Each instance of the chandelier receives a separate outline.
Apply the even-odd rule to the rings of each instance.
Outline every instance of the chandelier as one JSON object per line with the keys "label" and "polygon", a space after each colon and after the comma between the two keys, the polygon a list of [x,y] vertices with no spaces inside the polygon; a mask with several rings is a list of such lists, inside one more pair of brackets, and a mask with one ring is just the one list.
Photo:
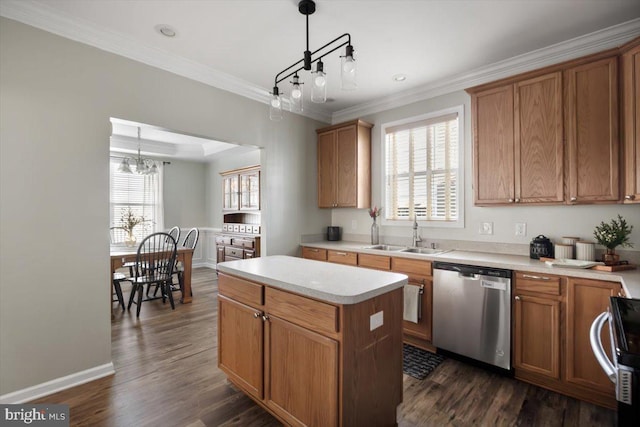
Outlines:
{"label": "chandelier", "polygon": [[[291,77],[291,89],[288,101],[292,112],[302,112],[303,88],[298,72],[305,70],[310,71],[314,76],[311,81],[311,101],[317,103],[326,103],[327,79],[322,58],[331,53],[345,46],[345,53],[341,58],[341,89],[346,90],[353,90],[357,89],[356,78],[356,66],[354,58],[354,49],[351,43],[351,37],[349,33],[341,35],[313,52],[309,51],[309,16],[315,12],[316,8],[315,2],[311,0],[301,0],[298,4],[298,9],[300,13],[306,16],[306,49],[303,54],[303,58],[280,72],[275,76],[273,89],[270,101],[270,119],[275,121],[282,120],[282,96],[279,89],[278,84]],[[315,72],[310,70],[315,62],[316,66]]]}
{"label": "chandelier", "polygon": [[129,162],[133,162],[135,165],[135,169],[138,174],[147,175],[152,175],[158,173],[158,168],[155,161],[146,158],[142,158],[140,152],[141,141],[140,136],[141,128],[137,127],[138,154],[137,158],[124,158],[118,168],[118,172],[129,173],[133,173]]}

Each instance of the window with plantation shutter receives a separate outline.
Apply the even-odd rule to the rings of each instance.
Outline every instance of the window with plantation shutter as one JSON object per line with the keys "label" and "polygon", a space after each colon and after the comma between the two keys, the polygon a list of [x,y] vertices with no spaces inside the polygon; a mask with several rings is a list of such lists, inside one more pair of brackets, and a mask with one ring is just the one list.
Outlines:
{"label": "window with plantation shutter", "polygon": [[153,175],[143,175],[135,172],[135,165],[131,165],[132,173],[119,172],[118,168],[122,159],[115,157],[110,157],[110,223],[112,227],[122,226],[122,215],[129,207],[136,216],[143,216],[147,221],[134,227],[134,235],[139,243],[148,235],[157,231],[164,231],[162,197],[162,162],[159,162],[158,173]]}
{"label": "window with plantation shutter", "polygon": [[453,226],[462,226],[462,146],[461,139],[462,107],[413,118],[383,126],[385,182],[384,193],[385,207],[384,212],[386,221],[413,221],[414,217],[419,221],[426,221],[434,225]]}

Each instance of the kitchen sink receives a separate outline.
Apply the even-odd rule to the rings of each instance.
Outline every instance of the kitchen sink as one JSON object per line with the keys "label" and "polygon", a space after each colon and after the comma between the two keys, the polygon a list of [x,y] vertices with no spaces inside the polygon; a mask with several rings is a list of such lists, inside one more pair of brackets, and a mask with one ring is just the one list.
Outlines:
{"label": "kitchen sink", "polygon": [[374,245],[365,247],[365,249],[371,249],[385,251],[402,251],[406,249],[408,249],[404,246],[384,245],[380,244],[382,245]]}
{"label": "kitchen sink", "polygon": [[430,255],[438,254],[446,252],[448,252],[448,250],[438,249],[433,248],[415,247],[410,247],[412,248],[407,248],[400,251],[403,252],[421,254],[432,254]]}

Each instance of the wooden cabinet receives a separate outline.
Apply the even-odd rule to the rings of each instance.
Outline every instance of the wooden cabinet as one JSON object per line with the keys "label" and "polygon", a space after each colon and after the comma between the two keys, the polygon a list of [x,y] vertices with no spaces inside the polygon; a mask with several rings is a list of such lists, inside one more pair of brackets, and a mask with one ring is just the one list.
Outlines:
{"label": "wooden cabinet", "polygon": [[352,265],[354,266],[358,264],[357,257],[357,253],[353,252],[342,251],[336,250],[327,250],[327,260],[330,262],[348,265]]}
{"label": "wooden cabinet", "polygon": [[224,211],[260,211],[260,166],[252,166],[250,167],[226,171],[221,173],[223,184],[223,202],[222,206]]}
{"label": "wooden cabinet", "polygon": [[[567,285],[566,358],[566,381],[572,384],[583,387],[606,398],[614,393],[614,385],[607,377],[595,358],[590,345],[589,333],[591,325],[595,317],[609,308],[609,297],[621,295],[621,286],[617,283],[575,278],[569,278]],[[602,341],[610,359],[611,357],[608,332],[605,327],[602,336]]]}
{"label": "wooden cabinet", "polygon": [[640,37],[622,48],[621,64],[622,70],[621,92],[622,98],[622,139],[624,146],[623,154],[624,160],[624,184],[623,197],[624,203],[640,203],[640,106],[639,102],[640,98]]}
{"label": "wooden cabinet", "polygon": [[316,130],[318,137],[318,206],[322,208],[346,207],[359,208],[369,208],[371,197],[371,127],[374,125],[358,120]]}
{"label": "wooden cabinet", "polygon": [[[514,372],[516,378],[586,401],[615,409],[616,404],[613,384],[606,376],[594,356],[590,344],[590,327],[596,316],[608,309],[610,296],[618,295],[621,291],[620,283],[568,277],[562,277],[536,273],[515,272],[513,337],[514,359]],[[604,331],[602,338],[605,347],[609,347],[608,331]]]}
{"label": "wooden cabinet", "polygon": [[561,327],[560,322],[561,311],[560,278],[551,276],[516,273],[514,296],[514,329],[513,333],[514,365],[517,375],[527,372],[543,376],[555,380],[560,380],[561,355],[560,340]]}
{"label": "wooden cabinet", "polygon": [[[393,425],[396,421],[396,409],[402,398],[402,373],[401,314],[402,288],[356,304],[344,305],[328,303],[220,272],[219,276],[218,365],[231,381],[259,404],[286,425],[303,426]],[[371,329],[370,316],[380,312],[384,312],[384,323],[378,327]]]}
{"label": "wooden cabinet", "polygon": [[568,161],[566,172],[568,187],[568,203],[617,201],[619,197],[619,186],[618,83],[617,56],[601,59],[576,66],[564,71],[565,87],[565,126]]}
{"label": "wooden cabinet", "polygon": [[474,195],[476,205],[523,203],[560,203],[564,202],[563,169],[562,98],[561,73],[556,72],[472,93],[472,106],[474,141]]}
{"label": "wooden cabinet", "polygon": [[323,261],[327,261],[327,250],[323,249],[307,247],[302,247],[302,257],[308,259]]}
{"label": "wooden cabinet", "polygon": [[260,236],[253,237],[233,235],[218,235],[216,238],[216,243],[217,263],[227,261],[242,259],[254,258],[260,256]]}
{"label": "wooden cabinet", "polygon": [[[607,51],[467,89],[471,96],[472,118],[473,123],[474,203],[480,206],[536,203],[541,204],[613,203],[620,200],[621,177],[619,164],[618,57],[618,49]],[[634,141],[626,146],[631,154],[627,154],[626,164],[629,200],[635,199],[634,192],[638,188],[636,142],[638,115],[635,111],[635,103],[638,97],[634,64],[640,60],[630,49],[624,66],[629,70],[623,77],[626,82],[622,93],[635,93],[624,98],[626,134]]]}
{"label": "wooden cabinet", "polygon": [[406,342],[430,350],[434,350],[431,345],[432,335],[432,317],[433,295],[432,270],[432,265],[430,261],[396,257],[392,257],[391,271],[408,275],[408,285],[420,288],[419,296],[421,300],[419,307],[420,313],[417,324],[403,319],[403,330]]}

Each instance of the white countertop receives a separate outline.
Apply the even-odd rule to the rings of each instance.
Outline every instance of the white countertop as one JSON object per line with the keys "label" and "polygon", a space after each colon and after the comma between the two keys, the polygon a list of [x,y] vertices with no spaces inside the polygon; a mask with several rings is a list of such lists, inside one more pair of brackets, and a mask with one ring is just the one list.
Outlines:
{"label": "white countertop", "polygon": [[217,269],[222,272],[258,282],[271,286],[328,302],[347,305],[358,303],[402,287],[407,283],[407,275],[367,269],[280,255],[224,262],[217,265]]}
{"label": "white countertop", "polygon": [[362,253],[436,261],[448,262],[531,272],[610,281],[621,283],[627,297],[640,298],[640,269],[615,272],[607,272],[588,269],[552,267],[540,261],[525,256],[455,250],[433,255],[408,253],[395,251],[384,251],[372,249],[367,249],[368,244],[357,242],[337,241],[339,242],[319,241],[321,242],[303,243],[302,246],[346,251],[354,251]]}

